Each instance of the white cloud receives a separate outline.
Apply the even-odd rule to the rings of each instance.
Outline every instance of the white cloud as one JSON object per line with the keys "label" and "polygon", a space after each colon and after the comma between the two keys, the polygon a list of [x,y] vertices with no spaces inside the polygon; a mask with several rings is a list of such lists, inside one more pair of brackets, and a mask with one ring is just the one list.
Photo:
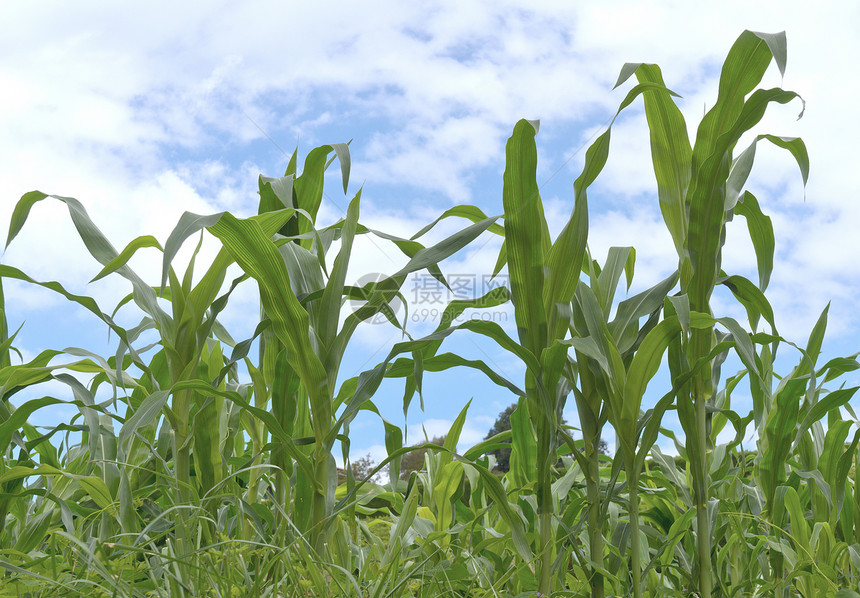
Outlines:
{"label": "white cloud", "polygon": [[[714,104],[720,62],[741,30],[788,31],[789,57],[785,86],[800,92],[809,103],[803,120],[793,121],[800,105],[776,106],[759,129],[782,135],[803,135],[813,166],[804,204],[796,169],[788,155],[762,145],[750,185],[775,224],[778,250],[770,295],[783,333],[802,339],[830,297],[832,330],[847,342],[860,326],[851,306],[858,292],[856,178],[858,124],[846,103],[859,84],[852,78],[858,9],[847,3],[832,7],[827,20],[809,19],[808,6],[798,1],[702,5],[666,0],[645,6],[637,2],[537,2],[527,10],[515,3],[460,2],[414,5],[390,1],[373,7],[341,1],[324,10],[310,4],[281,6],[259,1],[231,4],[153,2],[136,8],[104,2],[54,3],[49,8],[9,2],[0,7],[0,90],[0,222],[8,222],[15,200],[32,188],[79,198],[118,250],[138,235],[151,234],[163,242],[184,210],[204,214],[226,209],[248,216],[256,207],[256,174],[282,174],[286,158],[272,143],[288,150],[354,138],[351,194],[363,183],[362,223],[407,238],[454,202],[475,203],[491,214],[500,212],[505,138],[518,118],[541,118],[539,174],[551,229],[555,234],[571,212],[571,185],[585,156],[581,145],[614,111],[625,91],[609,92],[624,61],[659,62],[668,86],[685,96],[679,102],[692,136],[704,108]],[[599,260],[613,244],[637,247],[635,290],[654,283],[674,269],[675,253],[658,211],[640,100],[616,123],[608,166],[590,193],[590,248]],[[34,208],[27,225],[2,258],[42,280],[59,280],[73,291],[93,294],[106,310],[129,290],[117,276],[89,287],[84,284],[101,268],[87,255],[61,205],[45,201]],[[407,260],[386,242],[358,240],[349,276],[395,271]],[[733,224],[723,263],[754,278],[751,246],[740,222]],[[239,328],[250,328],[257,313],[255,284],[247,281],[235,294],[224,320]],[[496,244],[451,259],[445,272],[490,271],[496,259]],[[59,304],[45,292],[7,284],[7,303],[50,312]],[[336,222],[348,202],[332,179],[319,221]],[[355,338],[362,350],[391,344],[388,327],[361,327]],[[160,272],[159,255],[149,248],[131,263],[155,284]],[[493,361],[516,374],[521,366],[505,355],[490,354]],[[454,222],[444,224],[425,244],[454,230]],[[772,67],[766,85],[779,85],[780,77]],[[209,242],[200,261],[212,258],[215,243]],[[186,261],[193,239],[176,262]]]}

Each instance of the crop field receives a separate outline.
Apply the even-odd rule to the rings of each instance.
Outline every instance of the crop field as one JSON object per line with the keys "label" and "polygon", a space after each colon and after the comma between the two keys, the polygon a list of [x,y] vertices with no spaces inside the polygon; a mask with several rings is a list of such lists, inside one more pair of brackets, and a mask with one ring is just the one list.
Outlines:
{"label": "crop field", "polygon": [[[112,307],[0,263],[0,278],[44,287],[91,313],[118,344],[112,355],[49,348],[26,362],[17,350],[0,289],[0,596],[133,597],[311,597],[389,598],[582,596],[860,598],[860,423],[849,403],[857,390],[844,380],[860,366],[856,355],[820,360],[829,313],[825,308],[804,344],[782,338],[767,293],[777,242],[772,223],[746,185],[758,144],[776,145],[798,167],[797,194],[808,178],[809,160],[803,140],[760,134],[745,148],[737,145],[774,104],[804,103],[793,90],[759,88],[767,67],[787,68],[785,35],[743,32],[722,64],[718,95],[695,128],[687,125],[656,64],[626,64],[617,82],[634,84],[617,109],[645,105],[656,191],[650,210],[660,214],[677,251],[673,275],[632,296],[636,249],[614,246],[601,264],[589,251],[588,191],[606,165],[613,123],[591,142],[569,200],[569,220],[552,239],[537,185],[539,122],[519,120],[507,140],[502,203],[496,217],[468,204],[452,207],[409,239],[374,230],[361,223],[360,192],[350,202],[344,218],[329,227],[316,224],[325,185],[338,170],[345,193],[351,170],[347,144],[324,145],[290,160],[283,177],[260,176],[258,214],[184,214],[165,241],[143,235],[118,251],[81,200],[31,191],[18,200],[9,225],[7,247],[24,227],[39,227],[29,211],[39,201],[67,214],[103,276],[125,280],[129,295]],[[493,234],[504,240],[493,274],[505,272],[509,281],[476,298],[451,300],[432,334],[391,344],[382,357],[355,378],[344,378],[341,365],[356,329],[372,317],[406,331],[394,308],[409,275],[421,272],[447,286],[443,261]],[[386,379],[397,379],[408,403],[437,372],[467,368],[486,376],[515,407],[509,428],[458,454],[457,447],[470,404],[465,404],[441,444],[405,445],[403,429],[381,417],[376,392]],[[359,287],[346,283],[355,240],[369,235],[409,258],[406,267]],[[349,426],[359,414],[382,419],[387,458],[370,473],[387,472],[389,477],[358,476],[349,461]],[[260,317],[252,338],[236,339],[217,319],[240,284],[259,288]],[[508,379],[491,364],[449,351],[450,339],[471,337],[494,343],[524,365],[523,379]],[[757,280],[722,270],[726,223],[744,223],[756,254]],[[205,236],[219,243],[212,263],[174,270],[174,259],[185,244],[200,246]],[[39,409],[60,404],[73,405],[79,415],[46,431],[29,423]],[[128,263],[141,249],[164,257],[161,280],[144,280]],[[460,315],[510,305],[516,326]],[[715,312],[714,290],[729,296],[746,319]],[[432,245],[424,236],[440,223],[458,222],[456,232]],[[123,328],[114,320],[118,310],[136,310],[138,325]],[[401,477],[401,465],[420,448],[424,465]],[[733,392],[753,397],[750,412],[734,410]],[[662,423],[674,411],[685,433],[681,440]],[[600,449],[610,426],[618,441],[613,456]],[[511,449],[507,471],[495,468],[500,449]],[[576,428],[561,418],[571,404],[579,415]],[[658,441],[673,441],[676,455],[660,451]]]}

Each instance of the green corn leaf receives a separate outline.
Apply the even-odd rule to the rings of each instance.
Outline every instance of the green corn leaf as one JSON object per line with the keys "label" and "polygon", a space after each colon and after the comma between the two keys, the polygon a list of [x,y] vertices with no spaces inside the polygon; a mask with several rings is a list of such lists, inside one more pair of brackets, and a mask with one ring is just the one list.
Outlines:
{"label": "green corn leaf", "polygon": [[433,246],[420,249],[415,253],[407,264],[391,277],[398,279],[419,270],[428,268],[441,262],[468,245],[481,234],[492,226],[498,217],[494,216],[477,222],[449,236]]}
{"label": "green corn leaf", "polygon": [[609,324],[609,329],[617,345],[619,352],[623,354],[632,348],[638,335],[640,318],[654,313],[662,307],[665,298],[678,281],[677,271],[656,285],[642,292],[619,303],[617,307],[615,317]]}
{"label": "green corn leaf", "polygon": [[[330,346],[335,342],[349,260],[351,255],[359,213],[360,191],[350,203],[348,209],[341,236],[341,247],[335,259],[330,276],[321,300],[319,321],[317,325],[317,332],[321,341],[326,348]],[[340,363],[340,355],[336,355],[334,362],[326,360],[326,365],[330,372],[330,384],[334,384],[334,379],[337,373],[336,365]]]}
{"label": "green corn leaf", "polygon": [[463,408],[453,422],[444,442],[443,447],[451,453],[442,453],[440,455],[440,462],[443,466],[451,460],[451,454],[456,452],[457,446],[463,427],[468,409],[471,404],[471,398]]}
{"label": "green corn leaf", "polygon": [[276,366],[271,383],[272,412],[280,425],[286,433],[293,434],[297,432],[297,425],[299,417],[300,407],[299,403],[300,379],[289,363],[287,350],[283,349],[277,354],[275,362]]}
{"label": "green corn leaf", "polygon": [[336,143],[331,145],[332,149],[335,153],[341,167],[341,175],[344,195],[346,194],[348,189],[348,184],[351,166],[351,160],[348,143]]}
{"label": "green corn leaf", "polygon": [[33,205],[49,196],[39,191],[31,191],[23,195],[13,210],[11,218],[5,246],[7,248],[20,231],[26,220]]}
{"label": "green corn leaf", "polygon": [[33,279],[18,269],[7,265],[0,264],[0,278],[11,278],[20,280],[46,288],[62,295],[67,299],[82,306],[107,324],[119,337],[123,341],[135,360],[135,364],[145,372],[149,372],[149,368],[133,348],[128,336],[126,330],[116,324],[111,317],[101,311],[96,302],[91,297],[76,295],[69,292],[59,283],[54,281],[40,282]]}
{"label": "green corn leaf", "polygon": [[35,468],[19,465],[7,469],[0,477],[0,483],[37,476],[61,476],[76,481],[101,509],[112,509],[113,500],[109,491],[103,480],[94,476],[76,475],[45,464],[41,464]]}
{"label": "green corn leaf", "polygon": [[[485,220],[489,217],[476,206],[468,204],[462,204],[449,209],[444,212],[432,222],[421,229],[410,238],[416,240],[428,232],[443,220],[452,217],[458,217],[467,219],[474,223]],[[498,224],[493,224],[487,230],[492,233],[504,237],[504,227]]]}
{"label": "green corn leaf", "polygon": [[296,207],[293,200],[294,190],[295,173],[291,173],[283,177],[273,178],[260,175],[258,178],[259,193],[261,198],[258,213],[263,213],[275,211],[285,208],[291,209]]}
{"label": "green corn leaf", "polygon": [[[807,471],[793,470],[791,476],[811,481],[817,491],[824,499],[828,508],[832,508],[831,489],[831,485],[825,480],[822,472],[818,470]],[[792,481],[789,477],[789,484],[790,486]],[[813,496],[813,502],[816,497]]]}
{"label": "green corn leaf", "polygon": [[[162,267],[162,273],[161,288],[165,286],[168,276],[168,270],[174,258],[187,238],[196,233],[217,223],[224,213],[219,213],[203,216],[188,212],[184,212],[165,243]],[[266,233],[273,234],[283,226],[285,222],[295,215],[298,210],[290,209],[282,209],[256,217]]]}
{"label": "green corn leaf", "polygon": [[490,452],[502,448],[510,448],[512,435],[511,430],[506,430],[478,443],[469,449],[464,453],[464,457],[468,460],[473,461]]}
{"label": "green corn leaf", "polygon": [[791,531],[798,554],[810,559],[809,546],[809,529],[800,500],[795,489],[789,486],[783,486],[779,489],[782,494],[785,507],[789,515],[789,519],[791,526]]}
{"label": "green corn leaf", "polygon": [[545,291],[544,255],[550,243],[536,179],[537,153],[535,142],[536,129],[527,120],[519,120],[506,146],[506,164],[503,189],[503,202],[505,214],[505,242],[512,299],[516,306],[515,315],[519,337],[523,346],[534,355],[539,355],[542,349],[547,346],[547,316],[545,304],[541,299]]}
{"label": "green corn leaf", "polygon": [[530,417],[530,406],[525,398],[519,400],[518,406],[510,415],[512,443],[509,474],[512,482],[516,488],[524,488],[536,480],[537,454],[537,444],[535,439]]}
{"label": "green corn leaf", "polygon": [[128,262],[138,249],[149,247],[155,247],[162,251],[162,247],[154,237],[148,235],[137,238],[127,245],[119,255],[108,263],[95,277],[90,280],[90,283],[94,282],[113,272]]}
{"label": "green corn leaf", "polygon": [[[613,390],[610,394],[609,401],[616,401],[621,400],[621,390],[625,386],[626,372],[623,361],[612,336],[606,323],[603,309],[591,287],[582,284],[577,290],[575,308],[585,322],[586,329],[579,336],[588,336],[594,339],[601,352],[605,357],[610,372],[608,379]],[[611,407],[621,414],[616,405]]]}
{"label": "green corn leaf", "polygon": [[743,196],[742,200],[737,203],[734,208],[735,213],[745,217],[751,240],[756,253],[759,276],[759,287],[763,292],[769,283],[770,277],[773,267],[773,258],[775,242],[772,222],[770,218],[762,213],[757,200],[753,194],[746,191]]}
{"label": "green corn leaf", "polygon": [[832,423],[828,429],[825,438],[824,446],[818,461],[818,468],[827,484],[832,488],[835,488],[839,482],[837,475],[839,461],[845,450],[846,444],[846,440],[852,426],[851,422],[841,420]]}
{"label": "green corn leaf", "polygon": [[826,329],[830,304],[828,303],[822,311],[811,332],[806,347],[805,354],[806,360],[802,367],[804,372],[814,372],[814,366],[817,361],[820,354]]}
{"label": "green corn leaf", "polygon": [[[436,531],[447,531],[454,522],[454,508],[452,502],[453,496],[458,489],[463,478],[463,463],[459,461],[449,461],[441,463],[434,480],[433,493],[435,503],[437,507]],[[445,455],[450,459],[451,455],[443,452],[440,456]]]}
{"label": "green corn leaf", "polygon": [[[82,204],[74,198],[49,195],[36,191],[23,195],[14,209],[7,242],[7,246],[21,229],[33,204],[49,197],[57,200],[65,204],[81,239],[92,256],[105,267],[119,255],[104,235],[92,221]],[[130,281],[134,288],[134,298],[141,308],[156,321],[162,330],[170,329],[170,320],[157,303],[155,293],[126,265],[118,267],[115,271]]]}
{"label": "green corn leaf", "polygon": [[[856,453],[860,436],[860,430],[857,430],[851,442],[845,445],[841,455],[839,455],[835,469],[835,475],[832,484],[836,498],[836,511],[842,515],[845,502],[846,485],[849,478],[850,469],[853,464],[853,458]],[[840,520],[840,523],[847,523],[847,516],[844,520]]]}
{"label": "green corn leaf", "polygon": [[621,428],[618,432],[620,437],[625,436],[629,441],[634,439],[641,406],[641,401],[648,383],[658,370],[664,354],[672,341],[676,339],[681,330],[680,324],[676,315],[665,319],[656,326],[648,333],[635,354],[628,370],[624,390],[624,400],[621,415]]}
{"label": "green corn leaf", "polygon": [[[440,318],[440,321],[435,331],[438,332],[452,326],[457,319],[469,308],[478,309],[485,309],[498,306],[508,302],[510,299],[510,292],[506,287],[500,286],[492,289],[482,296],[476,299],[457,299],[453,300],[445,307]],[[441,345],[441,340],[433,344],[429,345],[424,351],[425,358],[429,357],[435,353]]]}
{"label": "green corn leaf", "polygon": [[498,217],[491,217],[470,226],[444,239],[432,247],[419,249],[406,266],[390,277],[379,282],[369,300],[367,305],[347,317],[337,337],[334,347],[330,351],[336,355],[342,355],[349,340],[360,322],[380,311],[382,305],[392,298],[406,279],[409,274],[425,268],[429,269],[466,246],[492,225]]}
{"label": "green corn leaf", "polygon": [[[525,392],[494,369],[482,360],[468,360],[455,353],[444,353],[422,359],[421,370],[432,372],[444,371],[454,367],[469,367],[483,372],[492,382],[509,390],[516,396],[524,396]],[[396,360],[385,373],[385,377],[407,377],[414,375],[415,363],[411,360]]]}
{"label": "green corn leaf", "polygon": [[46,512],[38,513],[27,522],[27,526],[22,529],[12,550],[23,554],[27,554],[44,542],[52,523],[53,512],[47,511]]}
{"label": "green corn leaf", "polygon": [[830,360],[815,373],[818,378],[824,376],[823,383],[829,382],[846,373],[855,371],[860,368],[860,364],[857,360],[857,355],[850,357],[838,357]]}
{"label": "green corn leaf", "polygon": [[[403,447],[403,431],[397,426],[389,422],[385,418],[381,418],[383,422],[385,433],[385,445],[387,454],[390,456]],[[390,477],[393,489],[400,475],[400,460],[399,457],[392,460],[390,470]]]}
{"label": "green corn leaf", "polygon": [[759,318],[763,316],[770,326],[773,334],[778,334],[776,326],[772,307],[762,291],[747,279],[741,276],[735,275],[719,279],[717,284],[722,284],[731,290],[734,295],[746,310],[752,330],[756,329]]}
{"label": "green corn leaf", "polygon": [[852,388],[839,389],[831,392],[813,404],[808,410],[804,409],[805,413],[803,418],[797,429],[797,439],[801,438],[814,423],[820,421],[831,411],[845,405],[851,400],[859,387],[850,387]]}
{"label": "green corn leaf", "polygon": [[[200,495],[206,495],[223,480],[224,466],[220,449],[220,443],[226,436],[226,430],[222,429],[221,416],[224,410],[224,397],[203,395],[198,400],[197,410],[193,417],[194,450],[193,454],[199,485]],[[211,351],[205,351],[201,357],[206,366],[205,370],[201,366],[199,373],[208,382],[210,377],[207,372],[216,370],[224,360],[220,348],[220,344],[216,343]]]}
{"label": "green corn leaf", "polygon": [[[688,223],[688,207],[685,199],[691,176],[692,151],[685,121],[680,111],[670,95],[657,88],[642,93],[650,134],[652,162],[657,183],[659,203],[663,218],[672,237],[679,255],[684,255]],[[650,82],[665,87],[660,69],[655,65],[642,64],[634,69],[639,83]]]}
{"label": "green corn leaf", "polygon": [[218,222],[209,229],[223,244],[243,270],[257,280],[264,309],[272,322],[274,331],[278,337],[290,350],[290,363],[302,380],[310,396],[315,422],[330,422],[330,393],[325,369],[311,346],[308,314],[293,293],[285,264],[274,244],[265,235],[260,225],[252,220],[239,220],[226,212]]}
{"label": "green corn leaf", "polygon": [[298,448],[292,436],[288,434],[269,411],[250,405],[239,393],[232,391],[223,391],[213,388],[209,383],[199,380],[185,380],[174,385],[170,392],[179,392],[183,390],[194,390],[226,398],[239,406],[264,423],[271,434],[283,443],[284,448],[300,467],[309,480],[314,480],[314,468],[307,456]]}
{"label": "green corn leaf", "polygon": [[773,56],[772,52],[766,39],[773,40],[769,35],[764,40],[761,35],[745,30],[732,46],[722,68],[717,101],[713,108],[705,115],[698,129],[696,142],[693,152],[693,164],[702,164],[707,157],[711,155],[716,147],[718,137],[734,123],[743,108],[745,98],[760,82]]}
{"label": "green corn leaf", "polygon": [[584,337],[574,337],[560,342],[572,346],[578,352],[597,363],[602,371],[608,376],[612,376],[613,372],[610,366],[608,358],[594,337],[590,336]]}
{"label": "green corn leaf", "polygon": [[628,268],[631,258],[636,253],[632,247],[610,247],[606,261],[597,278],[596,284],[592,283],[593,288],[604,311],[604,317],[608,319],[613,306],[615,295],[621,276]]}
{"label": "green corn leaf", "polygon": [[[306,233],[312,230],[323,196],[324,178],[328,163],[328,155],[335,149],[331,146],[326,145],[311,150],[306,157],[302,174],[295,179],[293,187],[297,203],[296,207],[308,212],[310,218],[298,221],[298,234]],[[344,144],[337,144],[338,150],[336,154],[340,160],[344,193],[347,191],[350,164],[348,147]],[[310,248],[310,240],[303,240],[302,244],[306,249]]]}
{"label": "green corn leaf", "polygon": [[[368,228],[363,225],[359,224],[356,230],[357,234],[372,234],[382,239],[390,241],[405,255],[411,259],[420,251],[425,248],[421,243],[412,239],[406,239],[377,230]],[[448,284],[441,272],[437,264],[431,264],[426,266],[428,271],[439,283],[448,289]],[[498,219],[498,217],[489,217],[494,221]],[[489,228],[497,227],[499,225],[493,224]],[[339,232],[339,229],[332,232]],[[334,228],[339,225],[333,225]],[[413,238],[418,236],[416,234]]]}
{"label": "green corn leaf", "polygon": [[9,335],[8,320],[6,314],[5,298],[2,285],[2,276],[0,276],[0,368],[8,367],[11,363],[11,353],[12,349],[11,344],[21,327],[10,337]]}
{"label": "green corn leaf", "polygon": [[747,149],[742,152],[735,161],[727,180],[727,208],[732,208],[741,197],[741,192],[751,171],[758,142],[762,140],[766,140],[790,152],[795,159],[801,172],[804,187],[808,181],[809,171],[809,158],[805,143],[799,138],[779,137],[767,134],[757,136]]}
{"label": "green corn leaf", "polygon": [[212,225],[218,221],[223,214],[219,213],[206,216],[202,216],[188,212],[184,212],[179,221],[168,237],[163,251],[162,276],[160,286],[164,288],[167,281],[170,265],[184,242],[188,237],[198,232],[204,228]]}
{"label": "green corn leaf", "polygon": [[768,507],[772,509],[776,488],[785,478],[785,464],[795,438],[795,430],[797,422],[800,396],[805,388],[805,381],[801,379],[794,379],[787,382],[777,395],[775,407],[768,415],[765,427],[762,459],[759,465],[759,475],[763,486],[762,490]]}
{"label": "green corn leaf", "polygon": [[[605,144],[602,137],[587,150],[582,174],[574,182],[575,197],[573,213],[560,234],[546,254],[545,263],[547,280],[543,290],[544,310],[549,317],[547,342],[562,338],[567,330],[569,318],[565,318],[561,309],[567,308],[574,296],[579,280],[586,249],[588,225],[587,187],[594,182],[604,166],[608,155],[608,137]],[[506,240],[508,251],[510,241]]]}
{"label": "green corn leaf", "polygon": [[168,391],[160,390],[147,396],[131,416],[127,418],[120,429],[118,437],[118,443],[123,461],[127,461],[131,453],[131,444],[134,440],[135,434],[142,428],[156,424],[169,397]]}
{"label": "green corn leaf", "polygon": [[310,251],[297,244],[288,242],[280,245],[278,249],[285,263],[290,280],[290,284],[294,293],[308,312],[314,315],[314,320],[318,321],[320,317],[320,300],[323,296],[325,284],[322,271],[316,258]]}
{"label": "green corn leaf", "polygon": [[[469,320],[457,326],[440,330],[420,339],[395,344],[386,359],[374,368],[360,373],[355,392],[328,433],[327,442],[333,442],[338,431],[344,423],[348,422],[374,394],[385,376],[390,362],[398,355],[423,349],[430,345],[435,346],[435,342],[448,336],[458,330],[468,330],[488,337],[494,340],[503,348],[511,352],[522,360],[528,368],[535,372],[539,370],[538,360],[507,335],[499,325],[493,322]],[[404,411],[408,411],[408,401],[404,406]]]}
{"label": "green corn leaf", "polygon": [[59,399],[51,397],[43,397],[36,399],[31,399],[18,406],[7,419],[0,424],[0,447],[8,447],[14,434],[20,430],[34,412],[46,406],[58,404],[64,402]]}
{"label": "green corn leaf", "polygon": [[399,546],[398,539],[405,538],[412,525],[417,513],[418,505],[418,493],[417,488],[413,488],[406,498],[403,509],[400,514],[394,527],[392,535],[396,540],[389,543],[381,561],[380,567],[383,568],[390,562],[396,562],[395,558],[401,555],[395,555],[395,551]]}
{"label": "green corn leaf", "polygon": [[760,35],[746,31],[738,39],[731,49],[723,67],[717,103],[704,117],[699,127],[692,157],[693,168],[696,175],[691,181],[687,196],[690,213],[687,249],[693,260],[690,284],[686,289],[690,296],[692,309],[703,312],[708,300],[719,268],[719,248],[722,242],[722,231],[726,203],[724,183],[729,177],[730,153],[740,135],[758,122],[771,101],[786,103],[797,95],[780,89],[755,91],[746,102],[746,97],[760,81],[773,55],[768,45],[776,45],[772,37],[765,36],[768,42]]}

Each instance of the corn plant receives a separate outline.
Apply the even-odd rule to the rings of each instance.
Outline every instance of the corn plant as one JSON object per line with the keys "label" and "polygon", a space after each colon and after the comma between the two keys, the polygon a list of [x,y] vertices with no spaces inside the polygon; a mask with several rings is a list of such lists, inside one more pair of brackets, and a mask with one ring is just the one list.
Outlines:
{"label": "corn plant", "polygon": [[[671,332],[674,321],[670,320],[657,324],[666,294],[675,286],[677,278],[676,273],[655,286],[620,303],[615,318],[609,321],[614,296],[621,276],[626,270],[628,285],[632,279],[635,256],[632,248],[611,248],[606,262],[602,268],[592,260],[588,268],[589,284],[578,287],[574,302],[570,344],[576,349],[576,367],[579,383],[573,390],[579,414],[585,448],[582,454],[574,450],[585,476],[588,501],[588,517],[590,560],[599,564],[603,559],[603,516],[605,505],[600,496],[600,470],[597,450],[603,424],[609,421],[619,438],[619,452],[626,470],[630,524],[631,572],[634,595],[639,593],[641,567],[638,508],[638,481],[641,462],[650,446],[637,450],[637,442],[640,432],[640,406],[645,389],[666,349],[666,328]],[[595,568],[590,575],[591,596],[604,596],[603,574]],[[648,318],[640,330],[639,323],[642,317]]]}
{"label": "corn plant", "polygon": [[[284,396],[272,395],[274,415],[284,420],[284,430],[290,433],[290,419],[304,412],[308,416],[313,437],[313,454],[298,476],[295,519],[310,522],[309,530],[315,547],[320,551],[326,539],[325,526],[331,522],[336,478],[332,451],[341,429],[353,418],[368,397],[357,390],[350,398],[334,392],[338,370],[349,340],[360,322],[384,309],[410,273],[428,267],[433,268],[493,224],[489,217],[427,249],[414,240],[399,245],[412,259],[403,269],[364,290],[368,301],[366,307],[348,316],[339,331],[337,323],[345,290],[346,269],[358,225],[358,199],[356,195],[340,228],[341,247],[325,286],[316,272],[324,269],[324,261],[318,259],[319,243],[314,237],[301,239],[303,226],[299,225],[293,236],[281,235],[282,242],[268,238],[252,219],[241,220],[225,213],[209,229],[228,249],[232,257],[259,284],[262,306],[280,346],[271,339],[264,339],[262,351],[266,371],[278,369],[273,374],[280,387],[273,387],[272,393],[285,392]],[[276,214],[285,210],[310,214],[312,220],[322,192],[321,171],[316,187],[309,185],[311,199],[276,194],[275,187],[260,186],[264,202],[269,188],[283,204],[298,206],[269,212],[269,205],[260,205],[263,215]],[[278,181],[277,189],[289,189],[290,174]],[[346,410],[337,418],[334,414],[343,403]],[[299,301],[299,294],[309,301],[307,307]],[[318,164],[325,166],[325,152]],[[298,178],[293,190],[301,190]]]}
{"label": "corn plant", "polygon": [[[755,90],[771,61],[775,60],[781,73],[785,71],[786,47],[784,34],[759,34],[747,31],[733,45],[723,66],[717,100],[699,125],[695,144],[691,147],[683,117],[669,94],[649,89],[643,94],[651,135],[652,155],[662,215],[678,252],[684,309],[710,315],[710,299],[719,278],[726,221],[734,211],[747,218],[758,258],[761,291],[766,286],[772,266],[773,242],[765,233],[764,217],[749,193],[745,195],[742,209],[736,209],[741,191],[750,171],[754,150],[745,152],[733,162],[733,151],[741,135],[758,123],[770,103],[786,103],[798,97],[796,93],[777,88]],[[708,406],[715,394],[712,367],[699,367],[690,380],[679,387],[678,410],[688,441],[697,513],[698,547],[698,590],[703,597],[710,598],[712,585],[710,527],[708,516]],[[691,329],[688,339],[681,340],[670,353],[670,367],[674,381],[679,381],[699,360],[708,358],[716,343],[713,328],[706,326]],[[798,161],[805,183],[808,170],[808,160],[802,140],[763,136],[768,140],[790,151]],[[639,81],[664,85],[659,68],[653,65],[626,65],[618,83],[635,73]]]}

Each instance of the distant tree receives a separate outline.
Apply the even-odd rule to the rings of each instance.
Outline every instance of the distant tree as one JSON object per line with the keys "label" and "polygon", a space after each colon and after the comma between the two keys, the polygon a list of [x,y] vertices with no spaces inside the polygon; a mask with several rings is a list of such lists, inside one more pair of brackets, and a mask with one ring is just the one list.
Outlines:
{"label": "distant tree", "polygon": [[370,478],[370,474],[377,465],[368,452],[367,455],[356,460],[351,463],[353,474],[356,481],[363,481],[378,482],[380,477],[378,473]]}
{"label": "distant tree", "polygon": [[[408,480],[411,472],[423,470],[425,462],[424,457],[428,449],[418,449],[405,454],[401,457],[400,470],[400,480]],[[428,443],[440,446],[444,444],[447,435],[440,435],[432,438]]]}
{"label": "distant tree", "polygon": [[[496,435],[506,431],[511,430],[510,416],[517,407],[517,403],[513,403],[502,412],[501,412],[484,439],[486,440]],[[496,464],[494,470],[505,473],[509,471],[510,467],[510,460],[511,448],[500,448],[488,452],[496,457]],[[605,441],[601,438],[598,450],[601,454],[608,455],[608,446]],[[504,442],[510,445],[510,439]],[[565,422],[563,418],[562,422],[562,426]]]}
{"label": "distant tree", "polygon": [[[514,403],[501,412],[486,436],[485,440],[503,432],[511,429],[510,416],[517,407],[517,403]],[[492,450],[488,454],[494,455],[496,460],[495,471],[508,472],[510,468],[510,460],[511,448],[501,448]],[[505,443],[510,444],[509,440]]]}
{"label": "distant tree", "polygon": [[608,446],[605,440],[601,438],[599,442],[598,449],[598,453],[604,455],[608,456],[609,454]]}

